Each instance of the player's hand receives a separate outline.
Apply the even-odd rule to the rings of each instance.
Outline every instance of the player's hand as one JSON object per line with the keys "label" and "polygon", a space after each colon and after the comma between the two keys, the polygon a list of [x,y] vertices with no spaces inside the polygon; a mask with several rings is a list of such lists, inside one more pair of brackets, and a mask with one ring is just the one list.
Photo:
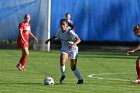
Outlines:
{"label": "player's hand", "polygon": [[132,51],[128,51],[127,54],[128,55],[129,55],[135,52],[134,50],[130,50]]}
{"label": "player's hand", "polygon": [[44,42],[46,43],[44,44],[48,44],[49,40],[48,40]]}
{"label": "player's hand", "polygon": [[28,46],[28,42],[24,40],[23,39],[24,43],[24,45],[25,43],[27,47]]}
{"label": "player's hand", "polygon": [[38,40],[39,39],[35,38],[35,41],[38,42]]}

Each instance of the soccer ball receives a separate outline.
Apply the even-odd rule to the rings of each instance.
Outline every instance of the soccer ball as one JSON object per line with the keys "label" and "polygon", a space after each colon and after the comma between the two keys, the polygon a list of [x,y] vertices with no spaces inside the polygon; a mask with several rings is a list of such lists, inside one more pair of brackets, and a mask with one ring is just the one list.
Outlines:
{"label": "soccer ball", "polygon": [[45,85],[54,85],[54,79],[51,77],[45,77],[44,82]]}

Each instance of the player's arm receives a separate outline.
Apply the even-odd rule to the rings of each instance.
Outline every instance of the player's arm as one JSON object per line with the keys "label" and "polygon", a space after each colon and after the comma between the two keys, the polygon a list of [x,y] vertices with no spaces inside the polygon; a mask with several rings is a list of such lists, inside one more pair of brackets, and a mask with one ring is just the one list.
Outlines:
{"label": "player's arm", "polygon": [[71,45],[71,49],[72,48],[81,42],[81,40],[77,34],[72,30],[70,30],[69,32],[69,36],[70,34],[72,38],[75,38],[75,42]]}
{"label": "player's arm", "polygon": [[137,47],[127,52],[127,55],[129,55],[137,51],[138,50],[140,50],[140,43]]}
{"label": "player's arm", "polygon": [[22,33],[23,33],[23,29],[21,29],[19,30],[22,40],[26,43],[27,42],[24,37]]}
{"label": "player's arm", "polygon": [[38,41],[38,40],[31,32],[30,30],[30,34],[29,34],[31,38],[33,38],[37,43]]}
{"label": "player's arm", "polygon": [[[140,35],[140,25],[138,23],[138,25],[134,27],[134,32],[137,37],[139,37]],[[129,55],[133,53],[138,50],[140,50],[140,43],[137,47],[127,52],[127,55]]]}
{"label": "player's arm", "polygon": [[81,39],[77,36],[75,37],[76,41],[72,44],[71,48],[72,48],[81,42]]}
{"label": "player's arm", "polygon": [[46,43],[44,44],[48,44],[49,40],[51,42],[57,40],[59,38],[56,36],[54,36],[52,37],[44,42]]}
{"label": "player's arm", "polygon": [[25,44],[26,44],[27,41],[26,40],[24,37],[23,32],[24,25],[21,23],[19,25],[19,33],[21,37]]}

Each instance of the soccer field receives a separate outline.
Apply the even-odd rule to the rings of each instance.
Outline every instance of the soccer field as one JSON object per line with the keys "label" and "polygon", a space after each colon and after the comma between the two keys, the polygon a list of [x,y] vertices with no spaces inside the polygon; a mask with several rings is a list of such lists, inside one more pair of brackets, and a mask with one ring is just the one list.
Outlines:
{"label": "soccer field", "polygon": [[[59,68],[59,51],[53,50],[50,52],[43,52],[30,50],[30,54],[27,60],[26,71],[22,72],[17,70],[16,65],[20,59],[21,53],[19,50],[8,50],[4,49],[6,50],[0,50],[0,93],[139,93],[140,91],[140,85],[135,85],[130,82],[131,80],[135,80],[136,78],[135,65],[135,61],[137,57],[140,54],[136,53],[135,55],[130,56],[126,56],[126,51],[107,52],[103,51],[90,52],[82,51],[79,52],[79,57],[77,66],[80,71],[82,76],[84,79],[84,84],[80,85],[77,85],[77,79],[73,73],[70,68],[70,62],[68,61],[66,65],[66,76],[65,83],[63,84],[59,84],[60,73]],[[44,79],[46,76],[50,76],[54,78],[55,84],[52,86],[45,86],[43,83]]]}

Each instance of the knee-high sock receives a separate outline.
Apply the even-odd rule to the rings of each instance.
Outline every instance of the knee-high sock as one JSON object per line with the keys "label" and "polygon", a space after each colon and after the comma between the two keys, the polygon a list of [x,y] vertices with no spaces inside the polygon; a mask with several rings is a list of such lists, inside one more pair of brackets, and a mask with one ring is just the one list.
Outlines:
{"label": "knee-high sock", "polygon": [[136,78],[140,80],[140,66],[136,66],[136,69],[138,78]]}
{"label": "knee-high sock", "polygon": [[79,80],[83,79],[82,78],[78,69],[74,70],[76,71],[73,71],[75,75],[78,79]]}
{"label": "knee-high sock", "polygon": [[21,59],[20,60],[20,64],[23,66],[25,66],[27,57],[27,55],[22,55]]}
{"label": "knee-high sock", "polygon": [[61,75],[65,76],[65,65],[60,65],[60,67]]}

